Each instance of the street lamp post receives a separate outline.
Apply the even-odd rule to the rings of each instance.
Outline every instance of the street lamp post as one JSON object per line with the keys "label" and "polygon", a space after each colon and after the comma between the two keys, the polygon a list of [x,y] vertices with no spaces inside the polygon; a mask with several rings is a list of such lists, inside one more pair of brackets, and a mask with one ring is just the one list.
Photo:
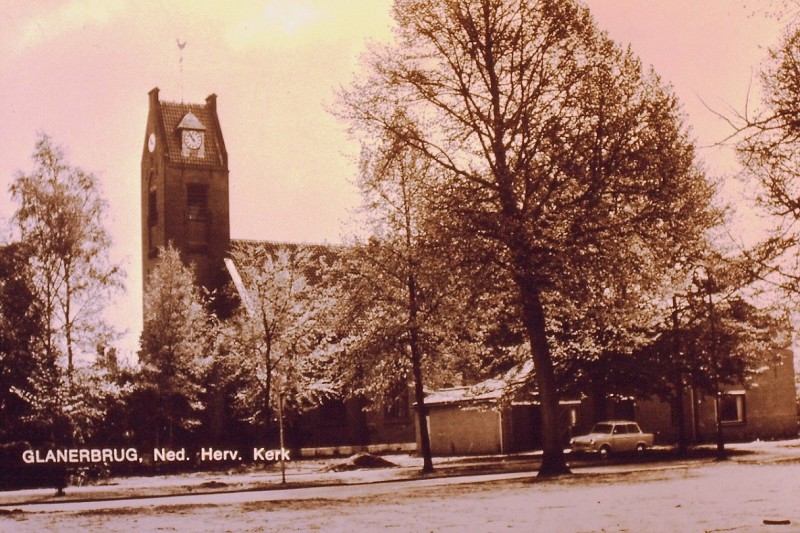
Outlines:
{"label": "street lamp post", "polygon": [[285,442],[284,442],[283,401],[282,394],[279,390],[278,394],[279,412],[279,437],[281,453],[280,457],[281,477],[281,483],[284,484],[286,483],[286,471],[284,458],[284,454]]}
{"label": "street lamp post", "polygon": [[[678,423],[678,451],[680,455],[685,454],[687,447],[687,443],[685,427],[684,392],[684,377],[683,368],[679,366],[675,380],[676,387],[675,400],[676,416]],[[673,294],[672,301],[673,308],[672,313],[673,341],[673,356],[677,361],[680,357],[679,320],[679,311],[677,299],[677,294]]]}
{"label": "street lamp post", "polygon": [[720,363],[718,359],[717,346],[717,340],[713,298],[709,287],[708,295],[709,299],[709,315],[711,334],[711,361],[714,366],[713,370],[714,374],[715,402],[716,434],[717,448],[716,459],[721,461],[727,458],[725,449],[724,436],[722,427],[721,406],[720,375]]}
{"label": "street lamp post", "polygon": [[710,343],[710,359],[714,392],[715,417],[716,429],[716,459],[719,461],[727,459],[725,447],[723,430],[722,426],[721,409],[720,370],[720,364],[717,346],[718,341],[717,336],[715,308],[713,298],[713,289],[714,285],[712,275],[703,269],[703,275],[702,279],[697,279],[698,288],[704,288],[708,299]]}

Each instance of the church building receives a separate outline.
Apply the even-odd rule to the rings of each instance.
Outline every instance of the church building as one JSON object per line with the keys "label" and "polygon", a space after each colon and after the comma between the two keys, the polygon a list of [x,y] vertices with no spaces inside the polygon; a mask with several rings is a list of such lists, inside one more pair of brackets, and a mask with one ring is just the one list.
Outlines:
{"label": "church building", "polygon": [[[198,283],[210,291],[217,291],[216,312],[225,314],[229,311],[227,302],[219,303],[226,293],[225,287],[234,284],[225,261],[236,242],[230,236],[229,181],[228,156],[217,112],[216,94],[208,96],[204,104],[167,102],[159,99],[159,88],[149,91],[149,109],[141,159],[142,257],[144,281],[148,279],[157,262],[158,249],[170,243],[179,251],[184,262],[193,265]],[[365,413],[359,403],[334,399],[303,415],[304,424],[309,431],[304,440],[310,447],[325,447],[360,444],[364,442],[388,444],[395,443],[413,444],[414,436],[411,408],[406,400],[400,412],[393,406],[379,412]],[[256,245],[272,250],[282,247],[296,247],[305,245],[246,241],[248,246]]]}

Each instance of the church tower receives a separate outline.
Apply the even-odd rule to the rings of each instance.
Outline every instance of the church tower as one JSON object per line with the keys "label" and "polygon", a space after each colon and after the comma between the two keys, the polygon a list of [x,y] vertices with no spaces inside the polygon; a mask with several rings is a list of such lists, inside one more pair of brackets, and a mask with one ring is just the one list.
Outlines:
{"label": "church tower", "polygon": [[223,262],[230,245],[228,159],[216,109],[216,95],[207,96],[205,104],[188,104],[160,101],[158,87],[149,91],[149,109],[141,164],[142,250],[144,279],[147,279],[156,262],[158,249],[170,242],[179,251],[185,263],[193,265],[198,283],[210,290],[220,289],[227,280]]}

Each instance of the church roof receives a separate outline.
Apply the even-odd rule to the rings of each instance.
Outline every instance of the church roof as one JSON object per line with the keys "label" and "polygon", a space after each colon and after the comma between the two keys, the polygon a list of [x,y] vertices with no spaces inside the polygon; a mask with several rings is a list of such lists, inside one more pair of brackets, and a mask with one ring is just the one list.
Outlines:
{"label": "church roof", "polygon": [[323,281],[320,275],[325,266],[332,264],[342,255],[343,246],[320,244],[289,243],[283,242],[232,239],[230,251],[225,261],[226,268],[242,301],[247,308],[249,279],[247,273],[241,270],[245,265],[238,264],[235,260],[237,253],[241,253],[258,263],[267,259],[276,260],[280,254],[285,253],[291,256],[300,253],[304,258],[301,262],[301,271],[304,276],[311,284],[316,285]]}
{"label": "church roof", "polygon": [[[225,164],[222,156],[221,139],[217,138],[216,129],[210,126],[215,122],[214,112],[207,104],[193,104],[159,101],[164,129],[166,136],[167,153],[170,161],[190,164],[216,166]],[[179,127],[187,127],[191,129],[205,129],[205,153],[203,158],[194,155],[182,156],[181,151],[181,140]],[[191,115],[198,126],[182,126],[182,120]]]}
{"label": "church roof", "polygon": [[231,239],[231,248],[258,248],[270,254],[274,254],[281,250],[286,250],[293,252],[302,249],[307,250],[316,256],[322,256],[332,258],[337,257],[343,248],[343,245],[304,243],[296,243],[275,241],[240,239]]}
{"label": "church roof", "polygon": [[231,239],[231,251],[239,250],[253,257],[265,257],[269,254],[274,260],[281,251],[292,255],[302,251],[310,261],[310,269],[305,272],[306,277],[313,283],[317,281],[318,272],[314,268],[315,264],[324,264],[329,265],[333,263],[341,256],[343,248],[341,245],[298,243],[237,239]]}

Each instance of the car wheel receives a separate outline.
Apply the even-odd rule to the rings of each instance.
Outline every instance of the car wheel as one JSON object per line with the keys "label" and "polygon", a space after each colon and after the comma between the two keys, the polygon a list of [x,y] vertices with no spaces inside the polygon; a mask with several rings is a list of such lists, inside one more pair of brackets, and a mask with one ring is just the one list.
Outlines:
{"label": "car wheel", "polygon": [[610,455],[611,451],[610,447],[607,445],[603,445],[599,450],[599,457],[602,459],[608,459]]}
{"label": "car wheel", "polygon": [[643,443],[638,443],[636,447],[636,453],[640,455],[643,454],[646,449],[646,445]]}

